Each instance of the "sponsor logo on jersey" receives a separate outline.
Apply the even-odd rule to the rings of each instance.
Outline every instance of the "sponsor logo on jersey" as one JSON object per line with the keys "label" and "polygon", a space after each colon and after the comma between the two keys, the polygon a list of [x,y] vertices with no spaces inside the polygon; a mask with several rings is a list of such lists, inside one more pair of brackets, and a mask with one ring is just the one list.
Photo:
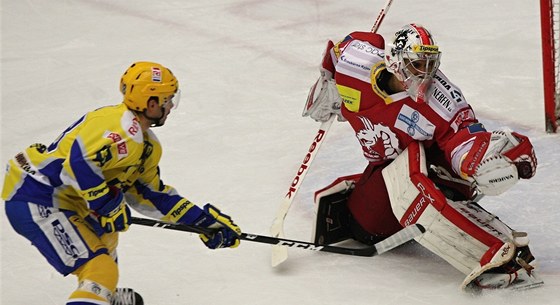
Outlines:
{"label": "sponsor logo on jersey", "polygon": [[109,187],[105,183],[98,185],[99,186],[84,190],[81,193],[83,198],[87,200],[88,201],[92,201],[101,197],[105,195],[109,192]]}
{"label": "sponsor logo on jersey", "polygon": [[337,88],[340,96],[341,96],[342,101],[347,109],[352,112],[358,112],[360,107],[361,97],[361,91],[345,86],[336,84]]}
{"label": "sponsor logo on jersey", "polygon": [[[435,84],[431,88],[430,98],[428,102],[434,111],[443,118],[450,122],[454,119],[455,114],[460,110],[466,107],[466,103],[459,89],[455,87],[439,72],[434,76]],[[454,127],[455,130],[458,130]]]}
{"label": "sponsor logo on jersey", "polygon": [[118,142],[122,140],[122,137],[117,133],[111,132],[107,134],[106,137],[110,139],[114,142]]}
{"label": "sponsor logo on jersey", "polygon": [[367,53],[373,55],[374,55],[382,59],[384,54],[381,50],[377,48],[372,46],[371,44],[362,42],[363,41],[356,40],[351,43],[351,47],[361,52]]}
{"label": "sponsor logo on jersey", "polygon": [[78,249],[74,244],[72,239],[66,231],[58,219],[56,219],[51,223],[53,231],[53,234],[59,243],[63,250],[65,254],[73,258],[73,259],[77,259],[80,255],[80,251]]}
{"label": "sponsor logo on jersey", "polygon": [[448,92],[452,99],[453,99],[458,103],[459,103],[463,102],[462,95],[462,94],[458,89],[454,87],[439,75],[437,73],[434,77]]}
{"label": "sponsor logo on jersey", "polygon": [[122,143],[117,144],[117,148],[118,154],[119,159],[121,159],[126,156],[128,155],[128,150],[125,142],[120,142]]}
{"label": "sponsor logo on jersey", "polygon": [[451,124],[451,127],[455,130],[453,131],[457,131],[462,124],[467,121],[472,121],[475,119],[474,114],[470,108],[461,111],[457,114],[455,118]]}
{"label": "sponsor logo on jersey", "polygon": [[454,109],[454,102],[450,99],[442,92],[436,87],[434,87],[433,94],[432,94],[436,101],[446,110],[451,113]]}
{"label": "sponsor logo on jersey", "polygon": [[35,175],[36,173],[36,169],[33,168],[29,162],[24,154],[20,152],[14,158],[16,162],[20,167],[22,169],[26,172],[32,175]]}
{"label": "sponsor logo on jersey", "polygon": [[353,41],[346,47],[345,47],[336,65],[336,69],[337,73],[343,74],[367,83],[371,82],[370,76],[372,67],[377,62],[382,61],[383,51],[374,47],[369,43],[361,41]]}
{"label": "sponsor logo on jersey", "polygon": [[342,55],[340,58],[340,61],[345,63],[349,65],[360,69],[366,71],[370,72],[370,67],[367,66],[353,61],[347,56],[346,55]]}
{"label": "sponsor logo on jersey", "polygon": [[398,115],[395,123],[395,127],[407,133],[408,135],[417,140],[427,140],[432,139],[435,129],[435,125],[427,119],[416,110],[412,108],[407,105],[403,105]]}
{"label": "sponsor logo on jersey", "polygon": [[117,143],[117,148],[118,158],[119,160],[127,156],[128,155],[128,151],[127,147],[126,142],[122,141],[122,137],[117,133],[111,132],[106,135],[106,137],[110,139],[115,143]]}
{"label": "sponsor logo on jersey", "polygon": [[133,136],[135,136],[140,130],[140,125],[137,118],[135,116],[132,120],[132,125],[128,128],[128,132]]}
{"label": "sponsor logo on jersey", "polygon": [[52,213],[48,207],[41,205],[34,205],[36,206],[38,211],[38,215],[42,218],[48,218]]}
{"label": "sponsor logo on jersey", "polygon": [[192,203],[189,201],[187,200],[184,202],[171,213],[171,216],[175,219],[173,220],[177,220],[181,217],[192,207]]}

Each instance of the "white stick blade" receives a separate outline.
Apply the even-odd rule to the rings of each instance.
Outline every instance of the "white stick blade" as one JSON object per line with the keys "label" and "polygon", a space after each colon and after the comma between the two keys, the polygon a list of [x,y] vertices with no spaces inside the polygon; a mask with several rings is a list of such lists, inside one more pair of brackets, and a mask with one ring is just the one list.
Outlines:
{"label": "white stick blade", "polygon": [[415,238],[421,236],[423,232],[419,225],[411,225],[404,228],[399,232],[380,242],[375,245],[379,255],[380,254],[386,252]]}
{"label": "white stick blade", "polygon": [[272,248],[271,263],[272,267],[275,267],[287,260],[288,256],[288,249],[286,246],[274,245]]}

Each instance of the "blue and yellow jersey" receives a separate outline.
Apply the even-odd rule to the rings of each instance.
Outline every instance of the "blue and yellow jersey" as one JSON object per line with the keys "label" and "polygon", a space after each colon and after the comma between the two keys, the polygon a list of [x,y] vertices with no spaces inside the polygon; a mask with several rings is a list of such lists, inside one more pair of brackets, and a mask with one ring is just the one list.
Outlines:
{"label": "blue and yellow jersey", "polygon": [[55,208],[75,211],[83,217],[100,208],[113,197],[111,189],[117,188],[124,191],[127,203],[137,210],[146,215],[168,221],[176,222],[188,213],[180,222],[190,223],[201,214],[201,210],[196,206],[178,194],[174,188],[164,184],[160,178],[158,164],[162,154],[162,148],[155,134],[150,130],[142,132],[138,119],[124,104],[100,108],[88,113],[71,125],[50,145],[34,144],[18,154],[8,162],[2,194],[4,200],[24,201]]}

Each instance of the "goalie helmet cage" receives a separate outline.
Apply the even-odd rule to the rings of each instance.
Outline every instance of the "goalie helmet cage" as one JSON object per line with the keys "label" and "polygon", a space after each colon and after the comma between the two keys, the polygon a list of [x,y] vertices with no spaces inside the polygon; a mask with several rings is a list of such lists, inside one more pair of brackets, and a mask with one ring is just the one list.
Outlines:
{"label": "goalie helmet cage", "polygon": [[540,0],[541,18],[542,51],[543,65],[543,77],[546,132],[553,133],[557,132],[560,121],[560,67],[559,63],[560,59],[560,0]]}

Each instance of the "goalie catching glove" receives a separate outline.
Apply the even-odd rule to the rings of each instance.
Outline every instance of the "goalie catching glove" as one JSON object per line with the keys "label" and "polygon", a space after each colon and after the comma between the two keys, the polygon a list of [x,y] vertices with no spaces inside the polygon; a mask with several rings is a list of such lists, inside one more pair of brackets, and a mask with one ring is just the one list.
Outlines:
{"label": "goalie catching glove", "polygon": [[515,132],[499,130],[476,138],[470,150],[466,155],[462,162],[461,169],[462,173],[467,176],[467,180],[474,182],[481,193],[488,195],[499,195],[515,184],[520,178],[527,179],[533,177],[536,171],[537,161],[532,144],[527,137]]}
{"label": "goalie catching glove", "polygon": [[241,230],[228,215],[221,213],[219,209],[208,203],[203,208],[203,215],[193,224],[207,228],[216,229],[213,235],[200,234],[200,237],[204,244],[210,249],[225,248],[229,247],[234,248],[238,246],[240,242]]}
{"label": "goalie catching glove", "polygon": [[[334,67],[332,63],[325,68],[325,64],[320,68],[321,76],[310,89],[308,96],[302,115],[304,117],[309,116],[317,122],[324,122],[329,120],[332,115],[336,115],[338,117],[338,121],[342,122],[347,120],[341,115],[341,107],[342,101],[337,88],[336,83],[333,77],[334,71]],[[329,40],[325,54],[328,55],[330,49],[335,45]]]}

